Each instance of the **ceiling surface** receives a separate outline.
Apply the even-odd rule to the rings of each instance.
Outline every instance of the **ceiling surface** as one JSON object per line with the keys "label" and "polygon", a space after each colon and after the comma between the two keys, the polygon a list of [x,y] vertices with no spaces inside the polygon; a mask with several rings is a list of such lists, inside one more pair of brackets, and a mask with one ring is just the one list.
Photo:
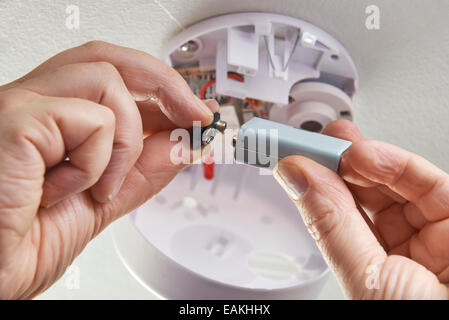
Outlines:
{"label": "ceiling surface", "polygon": [[[0,83],[6,83],[24,74],[49,57],[64,49],[78,45],[90,40],[98,39],[136,48],[158,56],[165,41],[186,27],[205,18],[226,13],[248,11],[275,12],[303,19],[320,27],[341,41],[353,58],[359,73],[359,90],[356,98],[355,121],[368,138],[388,141],[422,155],[449,173],[449,0],[368,0],[174,0],[80,1],[46,0],[34,1],[0,0]],[[71,3],[80,7],[80,30],[69,30],[65,25],[66,9]],[[368,30],[365,26],[367,5],[377,5],[380,9],[380,30]]]}

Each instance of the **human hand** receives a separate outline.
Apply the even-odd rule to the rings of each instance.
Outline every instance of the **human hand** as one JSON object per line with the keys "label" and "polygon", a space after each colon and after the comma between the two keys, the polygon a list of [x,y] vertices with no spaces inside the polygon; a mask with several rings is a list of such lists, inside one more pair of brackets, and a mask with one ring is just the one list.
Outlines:
{"label": "human hand", "polygon": [[[170,160],[170,149],[176,142],[170,142],[170,130],[178,127],[189,128],[194,120],[201,121],[203,125],[209,124],[218,108],[216,101],[208,101],[207,105],[195,97],[186,83],[178,73],[146,53],[101,42],[92,42],[63,52],[50,59],[25,76],[0,88],[0,298],[30,298],[43,291],[59,278],[90,240],[114,220],[137,207],[162,189],[186,164],[173,164]],[[143,101],[136,102],[133,96]]]}
{"label": "human hand", "polygon": [[[389,144],[377,141],[364,140],[355,125],[348,121],[339,120],[330,124],[322,133],[352,141],[353,145],[342,155],[339,172],[341,177],[328,169],[304,157],[290,156],[280,161],[274,175],[298,207],[305,223],[337,278],[347,297],[358,299],[449,299],[449,176],[421,157]],[[370,219],[366,222],[356,203],[366,210]]]}

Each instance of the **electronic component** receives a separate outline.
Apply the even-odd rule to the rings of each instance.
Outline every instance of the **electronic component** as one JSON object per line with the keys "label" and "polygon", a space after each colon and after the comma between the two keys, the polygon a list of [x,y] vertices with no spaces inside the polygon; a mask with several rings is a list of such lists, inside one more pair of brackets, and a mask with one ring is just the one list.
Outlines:
{"label": "electronic component", "polygon": [[[264,118],[268,118],[269,111],[273,103],[249,98],[242,99],[231,96],[218,94],[216,91],[216,75],[214,70],[203,71],[198,67],[174,67],[181,74],[192,90],[200,99],[214,99],[218,102],[220,106],[225,106],[230,105],[234,106],[239,121],[241,124],[248,115],[260,117]],[[228,72],[228,78],[230,81],[243,82],[245,81],[245,76],[235,72]]]}
{"label": "electronic component", "polygon": [[214,178],[215,164],[214,157],[210,155],[206,157],[206,159],[202,162],[203,168],[203,174],[205,179],[207,180],[211,180]]}
{"label": "electronic component", "polygon": [[[323,30],[305,21],[279,14],[243,12],[212,17],[186,28],[167,42],[162,50],[162,59],[183,77],[197,97],[204,99],[216,99],[220,106],[220,117],[211,125],[195,132],[204,135],[193,140],[202,148],[202,165],[193,165],[180,172],[168,186],[152,199],[128,216],[123,218],[114,225],[114,240],[121,257],[132,273],[143,284],[164,298],[173,299],[309,299],[317,297],[329,274],[327,265],[298,215],[296,207],[271,176],[262,174],[257,166],[232,164],[235,151],[237,162],[249,163],[245,156],[252,154],[263,160],[268,156],[274,158],[273,165],[282,157],[292,154],[307,156],[335,170],[341,154],[349,146],[348,142],[295,129],[294,127],[318,132],[330,121],[341,118],[352,120],[352,102],[357,90],[357,71],[351,56],[337,40]],[[245,133],[252,131],[259,142],[277,141],[272,145],[265,143],[261,145],[245,144]],[[228,127],[224,135],[218,134],[217,120],[224,120]],[[236,148],[232,148],[230,129],[236,131]],[[269,129],[264,136],[262,129]]]}
{"label": "electronic component", "polygon": [[320,132],[331,122],[338,119],[352,120],[352,102],[349,96],[342,90],[330,84],[318,82],[301,82],[293,86],[290,93],[290,101],[288,105],[275,105],[270,109],[269,116],[269,120],[282,123],[309,131],[316,132]]}
{"label": "electronic component", "polygon": [[236,162],[243,163],[259,167],[270,168],[274,168],[278,161],[286,156],[295,155],[305,156],[337,172],[341,155],[351,145],[350,141],[340,139],[317,133],[311,132],[275,122],[255,117],[245,123],[240,129],[237,136],[234,141],[235,147],[235,158]]}

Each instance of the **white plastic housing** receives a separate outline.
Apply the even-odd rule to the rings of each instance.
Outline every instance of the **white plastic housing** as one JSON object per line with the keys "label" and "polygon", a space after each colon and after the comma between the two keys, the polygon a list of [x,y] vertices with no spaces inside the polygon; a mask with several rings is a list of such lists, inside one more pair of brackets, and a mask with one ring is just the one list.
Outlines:
{"label": "white plastic housing", "polygon": [[[215,179],[204,180],[201,165],[196,165],[180,174],[158,195],[139,208],[130,216],[124,217],[113,226],[115,244],[121,258],[130,271],[144,286],[163,297],[171,299],[311,299],[316,298],[325,282],[328,268],[303,223],[297,210],[271,175],[260,175],[258,169],[243,165],[216,165]],[[294,126],[308,117],[326,123],[347,109],[356,89],[357,76],[354,64],[343,46],[326,32],[304,21],[281,15],[265,13],[237,13],[211,18],[191,26],[170,40],[165,47],[165,62],[174,67],[199,67],[200,71],[215,71],[217,93],[243,99],[247,97],[274,103],[269,117]],[[228,71],[244,74],[244,82],[227,79]],[[315,97],[313,101],[300,100],[306,94]],[[235,110],[229,109],[229,116],[238,121]],[[311,81],[318,81],[317,85],[306,85]],[[290,94],[294,101],[288,106]]]}
{"label": "white plastic housing", "polygon": [[[300,81],[315,79],[332,85],[343,90],[350,98],[354,94],[357,83],[357,75],[355,65],[344,47],[334,38],[319,28],[304,21],[283,15],[264,13],[235,13],[211,18],[196,24],[185,30],[169,41],[164,50],[167,57],[166,62],[173,67],[198,65],[202,70],[216,70],[216,89],[217,93],[243,99],[247,97],[284,105],[288,104],[290,91],[293,85]],[[189,40],[197,44],[198,49],[187,54],[179,48]],[[245,75],[245,82],[240,82],[228,79],[227,75],[231,70]]]}
{"label": "white plastic housing", "polygon": [[201,165],[195,165],[180,173],[161,193],[128,216],[123,218],[113,225],[115,245],[123,262],[142,284],[162,297],[172,299],[315,299],[327,279],[328,268],[314,242],[307,231],[295,206],[271,176],[259,175],[257,168],[235,164],[216,166],[215,177],[212,181],[204,179]]}
{"label": "white plastic housing", "polygon": [[282,105],[275,105],[271,107],[269,115],[270,120],[286,124],[301,129],[303,124],[313,122],[324,128],[331,122],[338,119],[343,119],[352,120],[352,102],[348,95],[341,90],[329,84],[317,82],[302,82],[294,86],[290,92],[290,96],[293,101],[286,106]]}

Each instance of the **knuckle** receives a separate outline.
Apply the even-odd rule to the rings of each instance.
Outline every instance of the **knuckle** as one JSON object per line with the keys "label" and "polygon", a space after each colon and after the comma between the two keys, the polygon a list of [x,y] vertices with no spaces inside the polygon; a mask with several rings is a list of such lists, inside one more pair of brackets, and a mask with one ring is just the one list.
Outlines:
{"label": "knuckle", "polygon": [[168,66],[161,62],[161,61],[157,60],[156,66],[160,75],[160,79],[169,83],[185,82],[182,76],[173,68]]}
{"label": "knuckle", "polygon": [[116,67],[112,64],[108,62],[102,61],[90,63],[89,64],[90,71],[96,74],[101,74],[101,84],[106,95],[107,94],[114,94],[117,90],[121,91],[125,89],[122,78],[119,72]]}
{"label": "knuckle", "polygon": [[99,114],[98,120],[101,127],[107,130],[114,130],[116,121],[115,115],[113,111],[107,107],[99,106],[98,110]]}
{"label": "knuckle", "polygon": [[22,125],[20,122],[15,121],[11,119],[8,119],[7,123],[2,124],[2,135],[4,138],[6,143],[12,143],[18,145],[20,145],[21,140],[25,137],[29,137],[33,136],[30,131],[30,127]]}
{"label": "knuckle", "polygon": [[331,234],[337,232],[341,229],[340,226],[345,223],[345,215],[341,214],[341,211],[336,204],[327,199],[321,199],[318,201],[311,201],[302,204],[301,209],[303,213],[305,223],[312,236],[317,242],[324,241]]}
{"label": "knuckle", "polygon": [[16,104],[17,106],[17,102],[23,100],[23,93],[18,91],[23,91],[21,90],[15,89],[11,89],[3,92],[0,92],[0,112],[6,112],[9,110],[13,109]]}
{"label": "knuckle", "polygon": [[92,40],[83,44],[81,47],[85,49],[90,53],[98,53],[106,49],[107,48],[109,44],[106,42],[98,40]]}
{"label": "knuckle", "polygon": [[11,89],[4,92],[0,93],[0,134],[4,139],[14,143],[18,143],[24,139],[22,138],[31,138],[35,136],[36,132],[35,128],[31,124],[29,115],[30,111],[29,104],[36,94],[20,89]]}
{"label": "knuckle", "polygon": [[28,150],[27,147],[31,141],[32,144],[34,144],[42,138],[42,132],[34,126],[30,120],[26,115],[21,114],[16,118],[12,117],[7,120],[4,124],[2,122],[1,134],[4,139],[4,143],[8,146],[7,149],[22,150]]}
{"label": "knuckle", "polygon": [[373,140],[363,140],[355,144],[353,152],[355,156],[352,162],[353,165],[360,166],[369,163],[370,167],[369,172],[365,172],[370,176],[371,179],[380,180],[393,185],[400,177],[406,168],[408,158],[397,148],[384,142]]}
{"label": "knuckle", "polygon": [[104,61],[97,61],[99,62],[94,62],[90,63],[91,66],[102,75],[102,77],[110,78],[114,78],[120,75],[118,71],[114,65],[108,62]]}
{"label": "knuckle", "polygon": [[12,101],[10,96],[9,96],[7,92],[5,93],[0,93],[0,112],[3,112],[7,110],[11,107],[13,101]]}
{"label": "knuckle", "polygon": [[161,63],[163,67],[162,69],[164,73],[165,73],[168,78],[183,79],[177,71],[171,67],[165,65]]}

